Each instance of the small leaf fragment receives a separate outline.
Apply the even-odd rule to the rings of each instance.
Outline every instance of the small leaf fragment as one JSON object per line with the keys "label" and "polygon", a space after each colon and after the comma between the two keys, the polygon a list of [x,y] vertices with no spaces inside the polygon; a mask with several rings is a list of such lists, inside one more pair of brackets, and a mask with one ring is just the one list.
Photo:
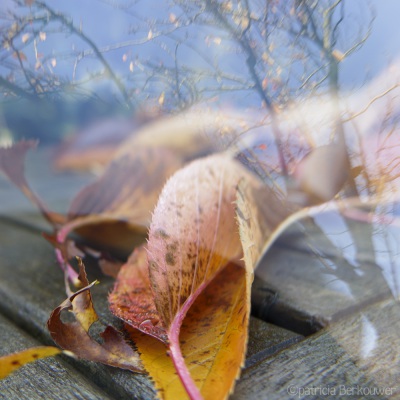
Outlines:
{"label": "small leaf fragment", "polygon": [[[91,299],[90,289],[93,285],[93,283],[89,286],[83,264],[80,262],[80,279],[85,287],[73,294],[52,312],[47,324],[50,333],[54,341],[61,347],[74,353],[77,357],[136,372],[142,372],[142,368],[138,354],[124,339],[121,333],[111,326],[107,326],[101,334],[104,343],[100,344],[89,335],[89,330],[92,325],[99,320]],[[63,322],[60,314],[64,311],[72,311],[76,319],[74,322]]]}
{"label": "small leaf fragment", "polygon": [[55,347],[49,346],[40,346],[31,348],[18,352],[4,356],[0,357],[0,379],[4,378],[16,370],[28,363],[30,363],[40,359],[53,356],[64,352],[60,349]]}

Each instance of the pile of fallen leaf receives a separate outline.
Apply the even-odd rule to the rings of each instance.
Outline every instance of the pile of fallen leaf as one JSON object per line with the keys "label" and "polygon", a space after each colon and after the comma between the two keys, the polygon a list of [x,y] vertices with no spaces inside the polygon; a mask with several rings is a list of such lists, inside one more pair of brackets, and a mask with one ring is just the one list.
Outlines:
{"label": "pile of fallen leaf", "polygon": [[[0,358],[0,379],[25,363],[62,352],[80,358],[150,375],[161,398],[224,399],[231,393],[245,359],[250,311],[250,293],[254,269],[261,257],[284,228],[302,216],[310,214],[306,206],[331,200],[344,186],[353,170],[344,162],[339,161],[345,152],[336,146],[318,148],[296,165],[293,172],[291,189],[283,194],[277,187],[254,174],[251,159],[255,149],[238,154],[233,150],[221,152],[215,144],[216,138],[225,135],[220,124],[216,124],[216,135],[205,135],[198,119],[167,118],[145,128],[122,144],[99,178],[80,192],[72,202],[66,215],[57,214],[49,210],[44,203],[30,188],[24,177],[24,160],[26,152],[35,146],[36,142],[24,141],[0,150],[0,168],[40,210],[54,228],[54,233],[45,237],[54,245],[58,261],[64,272],[67,299],[53,311],[48,321],[48,328],[55,343],[60,347],[39,347]],[[108,299],[111,312],[125,323],[122,332],[111,326],[105,327],[101,342],[90,336],[90,328],[98,319],[92,300],[90,291],[95,282],[89,284],[82,259],[87,254],[96,254],[102,271],[116,277],[115,286]],[[105,257],[105,253],[129,255],[124,265],[113,259]],[[64,322],[61,316],[66,311],[73,312],[75,322]],[[333,165],[325,155],[337,151]],[[321,171],[315,183],[315,169]],[[323,174],[333,175],[329,181]],[[135,349],[130,345],[127,338],[135,344]],[[349,208],[342,202],[343,209]]]}

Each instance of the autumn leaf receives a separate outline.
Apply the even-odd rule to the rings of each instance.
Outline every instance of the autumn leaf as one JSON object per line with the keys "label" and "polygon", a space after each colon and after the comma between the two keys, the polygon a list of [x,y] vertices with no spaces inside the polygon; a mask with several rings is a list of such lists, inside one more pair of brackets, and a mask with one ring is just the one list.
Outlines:
{"label": "autumn leaf", "polygon": [[[89,285],[84,268],[83,263],[80,262],[80,273],[79,277],[84,288],[72,294],[58,307],[52,313],[47,324],[50,333],[54,341],[62,348],[71,351],[78,357],[129,370],[136,372],[142,372],[142,368],[138,354],[130,347],[124,339],[121,333],[111,326],[107,326],[104,331],[100,334],[103,342],[101,344],[93,339],[89,334],[89,330],[93,324],[99,320],[97,314],[94,309],[91,297],[90,290],[93,284]],[[61,315],[63,311],[71,311],[77,321],[71,322],[63,322]]]}
{"label": "autumn leaf", "polygon": [[154,298],[150,283],[146,249],[142,246],[134,250],[126,263],[119,272],[115,286],[109,297],[110,309],[115,315],[129,323],[129,325],[134,327],[145,333],[158,339],[165,343],[168,343],[168,338],[155,305]]}
{"label": "autumn leaf", "polygon": [[0,358],[0,380],[6,377],[13,372],[23,366],[27,364],[43,358],[49,357],[63,353],[72,356],[72,353],[68,352],[64,352],[58,348],[50,346],[40,346],[31,348],[18,352],[1,357]]}
{"label": "autumn leaf", "polygon": [[[235,208],[236,186],[240,179],[256,180],[242,167],[226,155],[216,155],[193,162],[173,175],[164,187],[153,215],[147,248],[148,254],[148,267],[142,250],[136,252],[122,269],[115,288],[110,297],[111,311],[135,328],[158,339],[169,347],[171,357],[183,385],[191,398],[201,398],[203,394],[208,398],[223,398],[228,395],[234,384],[244,358],[247,339],[246,327],[249,316],[249,289],[252,278],[252,267],[236,266],[226,266],[232,261],[240,264],[242,250],[235,218]],[[205,292],[222,270],[230,277],[237,287],[221,291],[218,300],[210,302],[197,300]],[[180,347],[184,328],[187,336],[185,342],[190,343],[189,347]],[[164,391],[168,390],[168,383],[162,379],[158,384]],[[230,351],[228,346],[223,345],[224,341],[231,343],[236,351]],[[153,363],[155,370],[149,369],[150,375],[157,374],[158,367]],[[208,308],[218,304],[219,312]],[[209,354],[205,345],[213,342]],[[199,337],[211,333],[203,342]],[[221,338],[219,344],[214,343],[214,337]],[[221,387],[214,383],[222,379]],[[220,280],[218,287],[224,287]],[[198,356],[204,350],[203,357]]]}
{"label": "autumn leaf", "polygon": [[183,164],[174,152],[160,148],[144,147],[131,154],[124,154],[111,163],[102,176],[95,182],[83,189],[72,202],[68,214],[66,224],[57,232],[58,242],[63,242],[71,231],[75,231],[90,242],[104,248],[122,251],[129,254],[137,242],[137,236],[138,232],[144,235],[150,222],[150,213],[156,202],[160,191],[167,178]]}
{"label": "autumn leaf", "polygon": [[24,165],[26,154],[30,149],[36,148],[38,142],[30,140],[31,141],[21,141],[9,147],[0,147],[0,169],[8,178],[11,182],[15,184],[34,205],[36,205],[46,219],[54,226],[64,221],[63,216],[50,211],[44,203],[29,186],[25,178]]}
{"label": "autumn leaf", "polygon": [[[246,350],[248,310],[246,289],[245,268],[230,263],[210,283],[194,302],[184,320],[180,331],[179,342],[182,353],[191,375],[201,390],[202,397],[206,399],[224,399],[232,390],[232,384],[238,376]],[[167,399],[186,399],[188,395],[177,373],[171,357],[167,355],[165,345],[150,336],[136,330],[127,328],[140,353],[143,365],[150,374],[154,382],[160,398]]]}

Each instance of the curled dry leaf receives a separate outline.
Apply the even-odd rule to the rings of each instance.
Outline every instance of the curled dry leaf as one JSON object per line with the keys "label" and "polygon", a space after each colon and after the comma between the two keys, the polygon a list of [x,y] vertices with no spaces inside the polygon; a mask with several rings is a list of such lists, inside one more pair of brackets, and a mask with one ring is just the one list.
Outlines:
{"label": "curled dry leaf", "polygon": [[[199,117],[199,113],[164,118],[145,126],[123,143],[101,177],[95,182],[82,190],[73,201],[66,218],[49,212],[37,196],[27,186],[23,172],[23,164],[26,151],[37,144],[30,142],[18,143],[7,149],[1,149],[0,158],[0,168],[4,170],[9,177],[39,208],[56,229],[58,242],[63,243],[72,232],[78,233],[89,245],[127,256],[138,243],[143,242],[150,221],[151,213],[155,205],[162,187],[169,176],[182,166],[184,161],[211,151],[213,147],[206,133],[215,119],[215,115],[207,119]],[[63,267],[67,264],[59,251],[58,258]]]}
{"label": "curled dry leaf", "polygon": [[[80,262],[80,279],[84,288],[72,294],[58,307],[52,313],[47,324],[50,333],[54,341],[62,348],[71,351],[78,357],[129,370],[136,372],[143,372],[138,354],[126,342],[120,332],[108,325],[100,335],[102,339],[101,344],[93,339],[89,334],[89,329],[99,320],[97,314],[94,309],[91,297],[90,290],[94,283],[89,286],[83,264]],[[71,322],[62,322],[61,315],[63,311],[71,311],[77,321]]]}
{"label": "curled dry leaf", "polygon": [[[252,280],[252,268],[241,265],[242,250],[235,218],[236,185],[241,178],[254,182],[254,178],[242,167],[226,155],[217,155],[193,162],[176,173],[165,185],[153,215],[148,242],[148,267],[142,250],[137,251],[122,270],[114,291],[110,296],[111,310],[130,325],[168,345],[172,361],[183,385],[191,398],[225,398],[232,389],[244,358],[247,340],[247,327],[250,306],[248,289]],[[170,385],[167,377],[158,379],[160,365],[149,362],[146,367],[165,397],[170,397],[175,385]],[[223,282],[226,276],[231,277],[225,293]],[[212,296],[208,290],[214,293],[213,300],[208,301]],[[215,279],[219,283],[211,287]],[[241,266],[229,263],[236,262]]]}
{"label": "curled dry leaf", "polygon": [[[180,331],[179,344],[186,364],[197,386],[201,387],[201,396],[206,399],[224,399],[232,390],[232,384],[238,376],[246,347],[247,335],[248,306],[247,302],[246,283],[252,280],[245,277],[246,272],[244,268],[230,263],[210,283],[195,301],[185,317]],[[127,328],[141,355],[142,363],[153,379],[160,398],[167,399],[187,399],[188,395],[179,377],[171,358],[166,353],[165,345],[150,336],[136,330]]]}
{"label": "curled dry leaf", "polygon": [[[31,348],[18,352],[1,357],[0,358],[0,380],[6,377],[13,372],[26,364],[33,362],[40,359],[57,355],[64,352],[62,350],[58,348],[50,346],[40,346]],[[68,355],[73,355],[69,352],[65,352],[64,353]]]}
{"label": "curled dry leaf", "polygon": [[[131,252],[134,246],[144,241],[146,230],[150,222],[151,212],[155,205],[162,187],[168,177],[182,165],[182,159],[174,150],[147,146],[131,147],[119,155],[108,167],[100,178],[95,182],[82,190],[73,201],[66,217],[51,212],[29,187],[24,176],[24,161],[27,150],[36,147],[36,142],[18,142],[9,148],[0,148],[0,168],[17,187],[34,203],[53,226],[56,232],[56,239],[53,243],[61,245],[68,240],[68,236],[73,232],[78,234],[91,246],[114,252],[125,256]],[[76,274],[67,262],[72,255],[67,251],[56,249],[57,257],[60,263],[72,281],[76,281]]]}

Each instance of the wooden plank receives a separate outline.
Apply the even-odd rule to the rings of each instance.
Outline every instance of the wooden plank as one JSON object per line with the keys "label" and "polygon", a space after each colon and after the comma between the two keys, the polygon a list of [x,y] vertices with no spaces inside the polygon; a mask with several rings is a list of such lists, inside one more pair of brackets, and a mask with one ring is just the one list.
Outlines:
{"label": "wooden plank", "polygon": [[[56,263],[52,247],[37,233],[18,227],[13,223],[5,222],[0,220],[0,310],[21,327],[45,344],[52,344],[51,337],[44,326],[51,311],[64,300],[63,276]],[[142,399],[148,399],[154,397],[154,390],[151,382],[147,377],[93,363],[79,361],[69,361],[73,366],[105,391],[120,399],[135,397]],[[252,317],[250,325],[249,342],[247,365],[252,365],[269,356],[303,339],[301,335],[276,327]],[[101,284],[96,286],[93,291],[93,296],[96,309],[104,322],[115,321],[114,317],[109,313],[106,299],[114,280],[100,275],[98,270],[89,264],[88,273],[91,280],[100,277]]]}
{"label": "wooden plank", "polygon": [[[399,357],[400,339],[398,334],[400,326],[400,307],[398,302],[390,300],[366,308],[363,313],[345,318],[330,327],[283,351],[245,370],[232,398],[260,399],[303,398],[400,398],[400,370]],[[383,396],[377,396],[378,391],[383,392]]]}
{"label": "wooden plank", "polygon": [[264,359],[273,355],[284,349],[293,345],[304,339],[304,336],[295,333],[271,324],[265,322],[257,318],[251,317],[249,327],[249,335],[248,348],[246,358],[245,369],[259,362]]}
{"label": "wooden plank", "polygon": [[[399,295],[396,291],[399,277],[395,271],[399,269],[397,254],[388,249],[386,253],[380,250],[375,251],[370,242],[372,238],[377,249],[383,244],[382,231],[374,230],[373,237],[368,224],[349,222],[351,229],[337,232],[334,228],[322,230],[310,222],[305,222],[301,230],[296,230],[296,226],[290,228],[265,256],[256,272],[256,277],[253,287],[252,299],[254,316],[306,335],[317,331],[328,324],[369,305]],[[392,226],[390,234],[394,237],[399,237],[399,229]],[[330,235],[338,242],[342,242],[343,247],[331,240]],[[348,243],[345,249],[344,243]]]}
{"label": "wooden plank", "polygon": [[[71,400],[84,398],[90,400],[101,399],[113,399],[111,397],[79,373],[60,357],[51,359],[41,360],[23,367],[8,377],[0,381],[0,399],[15,400],[35,400],[50,399]],[[0,355],[4,355],[41,344],[0,315],[0,324],[1,338]]]}
{"label": "wooden plank", "polygon": [[[20,327],[45,344],[53,343],[45,326],[51,311],[65,299],[65,293],[63,285],[63,275],[56,264],[54,254],[50,245],[39,235],[35,235],[28,231],[17,229],[10,224],[0,223],[0,311]],[[133,394],[137,397],[143,399],[149,399],[154,397],[154,390],[151,382],[146,376],[136,374],[89,362],[79,361],[71,361],[72,365],[106,392],[111,393],[117,398],[124,399],[131,399]],[[101,289],[105,301],[106,295],[112,285],[112,279],[101,278],[102,284],[97,286]],[[106,314],[107,307],[96,302],[96,306],[102,319],[112,318]],[[96,271],[88,269],[92,279],[96,275]],[[95,293],[97,299],[100,293]]]}

